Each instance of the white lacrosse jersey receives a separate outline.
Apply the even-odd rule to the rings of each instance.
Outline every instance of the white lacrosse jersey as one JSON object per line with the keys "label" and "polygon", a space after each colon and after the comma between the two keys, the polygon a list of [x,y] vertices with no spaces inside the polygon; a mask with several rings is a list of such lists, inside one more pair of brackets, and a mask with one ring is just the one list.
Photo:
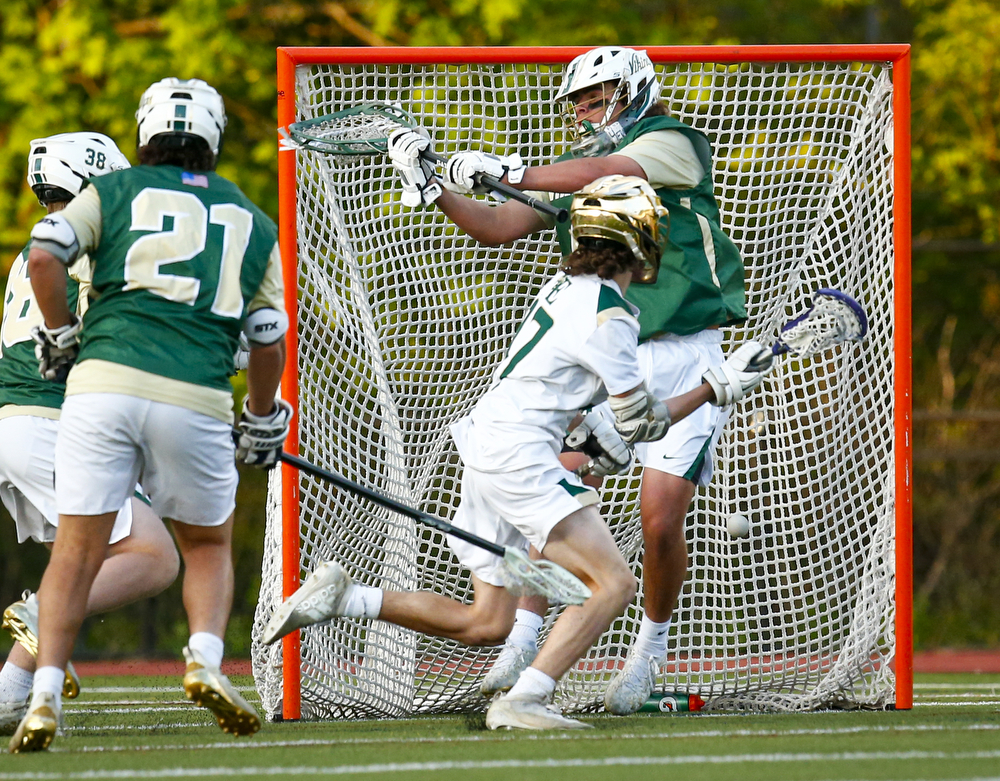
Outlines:
{"label": "white lacrosse jersey", "polygon": [[639,329],[637,308],[624,299],[616,283],[593,275],[572,276],[560,271],[544,286],[517,333],[503,362],[498,366],[491,385],[469,415],[452,425],[451,432],[465,465],[482,472],[505,472],[557,459],[568,426],[579,410],[600,402],[609,394],[617,396],[638,387],[643,381],[636,360]]}

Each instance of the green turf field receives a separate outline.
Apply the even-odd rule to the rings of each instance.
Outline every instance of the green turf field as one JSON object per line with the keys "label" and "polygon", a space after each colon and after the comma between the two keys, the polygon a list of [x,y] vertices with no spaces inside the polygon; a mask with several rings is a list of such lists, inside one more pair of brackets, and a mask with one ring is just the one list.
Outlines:
{"label": "green turf field", "polygon": [[[802,779],[1000,779],[1000,676],[938,675],[917,677],[914,711],[867,713],[830,712],[800,715],[646,715],[624,718],[597,716],[585,719],[595,728],[586,732],[533,734],[487,732],[481,718],[431,717],[399,721],[267,724],[254,738],[234,739],[220,732],[209,714],[185,702],[176,678],[86,678],[84,695],[67,706],[67,732],[46,754],[0,755],[0,781],[51,779],[258,778],[276,779],[329,777],[458,780],[500,779],[560,781],[564,779],[735,779],[739,781]],[[249,679],[233,679],[253,700],[257,701]]]}

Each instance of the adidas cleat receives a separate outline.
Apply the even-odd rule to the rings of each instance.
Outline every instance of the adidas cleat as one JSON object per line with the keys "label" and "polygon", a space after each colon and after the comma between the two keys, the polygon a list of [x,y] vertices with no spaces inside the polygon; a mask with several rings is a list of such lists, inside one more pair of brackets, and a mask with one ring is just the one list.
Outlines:
{"label": "adidas cleat", "polygon": [[335,561],[328,561],[318,567],[306,580],[273,614],[267,624],[262,635],[262,640],[265,645],[270,645],[282,637],[299,628],[326,621],[341,615],[346,601],[345,597],[353,581],[341,565]]}

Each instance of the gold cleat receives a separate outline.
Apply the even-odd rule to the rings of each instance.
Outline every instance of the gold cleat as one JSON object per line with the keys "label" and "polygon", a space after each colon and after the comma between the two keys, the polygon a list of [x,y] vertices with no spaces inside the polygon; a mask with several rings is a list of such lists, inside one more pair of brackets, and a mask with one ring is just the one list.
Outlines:
{"label": "gold cleat", "polygon": [[238,736],[255,734],[261,727],[260,718],[256,711],[234,688],[226,676],[222,675],[219,669],[212,666],[197,652],[185,647],[183,651],[188,666],[183,681],[186,696],[198,706],[206,708],[213,712],[221,729],[225,732]]}
{"label": "gold cleat", "polygon": [[58,731],[61,714],[53,694],[39,693],[33,697],[27,713],[21,721],[9,744],[9,753],[23,753],[47,750]]}
{"label": "gold cleat", "polygon": [[[9,632],[15,641],[36,658],[38,653],[38,609],[37,596],[26,590],[20,600],[10,605],[4,610],[1,627]],[[67,661],[63,691],[63,696],[69,699],[76,699],[80,693],[80,680],[71,662]]]}

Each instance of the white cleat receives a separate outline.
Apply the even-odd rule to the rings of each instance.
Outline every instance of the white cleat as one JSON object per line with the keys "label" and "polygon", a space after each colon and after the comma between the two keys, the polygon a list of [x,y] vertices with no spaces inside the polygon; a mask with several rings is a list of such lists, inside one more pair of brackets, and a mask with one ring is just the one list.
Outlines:
{"label": "white cleat", "polygon": [[27,713],[29,701],[26,699],[22,701],[0,701],[0,735],[6,736],[13,735],[20,722]]}
{"label": "white cleat", "polygon": [[655,657],[634,655],[630,652],[623,668],[612,680],[605,693],[605,707],[608,712],[618,715],[627,715],[637,712],[647,700],[655,687],[656,679],[664,660]]}
{"label": "white cleat", "polygon": [[480,691],[485,698],[491,698],[498,692],[505,692],[512,688],[523,670],[529,666],[536,656],[538,651],[537,647],[526,648],[508,642],[504,644],[503,648],[489,671],[480,685]]}
{"label": "white cleat", "polygon": [[[38,650],[38,608],[37,595],[26,590],[22,595],[22,599],[9,605],[3,612],[1,626],[11,634],[12,638],[34,657],[37,658]],[[80,693],[80,680],[71,662],[67,661],[62,696],[71,699],[78,697]]]}
{"label": "white cleat", "polygon": [[486,715],[486,724],[488,728],[494,730],[502,728],[511,729],[545,730],[560,729],[591,729],[591,725],[563,716],[560,710],[541,696],[531,697],[512,697],[507,694],[499,697],[490,705]]}
{"label": "white cleat", "polygon": [[269,645],[296,629],[329,620],[341,615],[346,601],[345,597],[352,582],[350,577],[338,562],[328,561],[317,568],[306,580],[295,593],[288,598],[272,615],[265,628],[262,638],[265,645]]}
{"label": "white cleat", "polygon": [[33,695],[30,706],[18,726],[8,746],[9,753],[27,753],[47,750],[52,741],[60,730],[62,719],[61,710],[53,694],[40,692]]}

